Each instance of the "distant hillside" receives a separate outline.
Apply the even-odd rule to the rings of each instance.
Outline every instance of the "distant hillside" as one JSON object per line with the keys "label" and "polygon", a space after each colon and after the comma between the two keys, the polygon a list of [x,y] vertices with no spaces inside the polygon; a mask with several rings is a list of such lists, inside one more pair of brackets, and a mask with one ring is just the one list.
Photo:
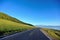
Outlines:
{"label": "distant hillside", "polygon": [[23,22],[15,18],[8,15],[4,13],[0,12],[0,19],[2,19],[9,20],[14,22],[21,23],[28,25],[33,26],[33,25],[26,23]]}
{"label": "distant hillside", "polygon": [[59,27],[60,29],[60,26],[59,25],[55,26],[49,25],[36,25],[37,27],[46,28],[54,29],[60,30]]}

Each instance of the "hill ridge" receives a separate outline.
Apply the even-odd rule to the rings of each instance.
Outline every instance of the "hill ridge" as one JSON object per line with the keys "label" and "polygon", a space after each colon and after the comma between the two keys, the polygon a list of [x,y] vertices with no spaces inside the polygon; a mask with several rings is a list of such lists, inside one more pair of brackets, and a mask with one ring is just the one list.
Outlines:
{"label": "hill ridge", "polygon": [[16,18],[9,16],[9,15],[2,12],[0,12],[0,19],[3,19],[15,22],[24,24],[32,26],[34,25],[29,24],[19,20]]}

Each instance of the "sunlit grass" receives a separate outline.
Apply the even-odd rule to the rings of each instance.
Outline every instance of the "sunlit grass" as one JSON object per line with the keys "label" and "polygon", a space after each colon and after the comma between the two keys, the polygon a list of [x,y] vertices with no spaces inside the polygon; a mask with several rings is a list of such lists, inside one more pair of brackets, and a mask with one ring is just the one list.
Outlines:
{"label": "sunlit grass", "polygon": [[19,32],[27,30],[34,28],[35,27],[27,25],[20,23],[18,23],[6,20],[0,19],[0,36],[3,35],[7,35],[17,32]]}
{"label": "sunlit grass", "polygon": [[60,40],[60,30],[56,30],[44,28],[42,29],[47,32],[49,36],[53,38],[53,39]]}

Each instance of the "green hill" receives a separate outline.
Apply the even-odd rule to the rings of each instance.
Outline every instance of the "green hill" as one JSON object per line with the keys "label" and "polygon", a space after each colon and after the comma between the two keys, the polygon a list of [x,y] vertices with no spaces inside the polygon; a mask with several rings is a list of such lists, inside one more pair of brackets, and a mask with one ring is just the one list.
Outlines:
{"label": "green hill", "polygon": [[8,15],[1,12],[0,13],[0,37],[3,36],[4,36],[18,32],[19,32],[32,29],[33,27],[34,29],[34,26],[30,24],[22,22],[23,21],[19,21],[19,20]]}
{"label": "green hill", "polygon": [[15,22],[24,24],[28,25],[33,26],[33,25],[26,23],[23,22],[15,18],[8,15],[4,13],[0,12],[0,19],[3,19]]}

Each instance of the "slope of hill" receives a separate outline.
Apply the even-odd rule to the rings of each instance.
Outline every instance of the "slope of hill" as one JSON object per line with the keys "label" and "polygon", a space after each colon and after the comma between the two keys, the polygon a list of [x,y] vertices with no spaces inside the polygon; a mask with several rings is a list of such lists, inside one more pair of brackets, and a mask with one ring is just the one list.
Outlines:
{"label": "slope of hill", "polygon": [[18,32],[19,32],[32,29],[33,27],[34,29],[34,26],[30,24],[28,24],[18,20],[18,19],[12,17],[7,15],[8,14],[1,13],[0,11],[0,37],[3,36],[4,36]]}
{"label": "slope of hill", "polygon": [[25,23],[15,18],[8,15],[4,13],[0,12],[0,19],[3,19],[15,22],[20,23],[22,23],[27,25],[34,26],[31,24]]}

